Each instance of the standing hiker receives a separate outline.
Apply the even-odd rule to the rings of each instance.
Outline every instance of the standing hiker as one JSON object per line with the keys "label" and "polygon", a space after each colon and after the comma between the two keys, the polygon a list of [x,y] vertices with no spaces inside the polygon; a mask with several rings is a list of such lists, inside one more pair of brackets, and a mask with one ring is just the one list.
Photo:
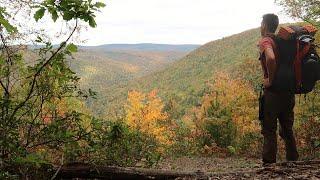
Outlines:
{"label": "standing hiker", "polygon": [[263,152],[262,158],[264,165],[276,162],[277,146],[277,120],[279,120],[280,127],[280,131],[279,133],[285,143],[286,151],[286,159],[289,161],[295,161],[298,159],[298,155],[295,138],[293,132],[294,115],[295,97],[294,92],[290,91],[278,91],[273,88],[273,84],[278,65],[281,58],[279,60],[279,53],[274,39],[276,30],[279,24],[279,20],[276,14],[265,14],[261,23],[261,35],[262,37],[258,44],[260,55],[260,60],[264,75],[264,84],[263,82],[264,90],[263,101],[262,133],[264,137]]}

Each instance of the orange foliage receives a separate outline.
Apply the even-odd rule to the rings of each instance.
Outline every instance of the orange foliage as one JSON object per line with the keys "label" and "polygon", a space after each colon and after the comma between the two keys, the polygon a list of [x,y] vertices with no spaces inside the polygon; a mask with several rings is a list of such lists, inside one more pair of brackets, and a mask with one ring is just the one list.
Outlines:
{"label": "orange foliage", "polygon": [[126,121],[128,125],[132,128],[136,129],[143,133],[153,136],[160,143],[166,145],[171,144],[171,141],[169,139],[172,135],[167,124],[167,114],[163,110],[164,105],[159,97],[157,97],[157,92],[154,90],[149,93],[150,94],[146,94],[136,91],[130,91],[128,94],[128,102],[126,110],[127,110],[126,115]]}
{"label": "orange foliage", "polygon": [[237,137],[240,138],[244,135],[248,133],[257,132],[259,128],[257,117],[257,108],[256,110],[257,97],[252,88],[248,83],[240,79],[235,79],[231,77],[226,73],[220,72],[215,74],[215,81],[209,85],[210,89],[210,93],[204,96],[202,104],[200,110],[197,115],[199,120],[205,121],[205,117],[207,116],[207,109],[211,107],[213,103],[218,103],[221,109],[226,109],[230,110],[233,123],[235,124],[237,131]]}

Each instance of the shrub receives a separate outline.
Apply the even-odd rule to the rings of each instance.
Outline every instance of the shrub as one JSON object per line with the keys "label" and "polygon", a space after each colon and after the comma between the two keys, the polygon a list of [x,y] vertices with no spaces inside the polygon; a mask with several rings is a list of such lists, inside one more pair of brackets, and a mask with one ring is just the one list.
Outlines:
{"label": "shrub", "polygon": [[126,166],[131,166],[135,165],[142,160],[146,160],[147,166],[151,166],[159,160],[160,156],[159,152],[156,150],[159,146],[155,138],[148,135],[135,130],[130,129],[125,123],[120,120],[116,122],[104,122],[100,127],[96,128],[95,132],[89,140],[89,145],[87,149],[88,156],[92,159],[91,162],[97,164],[111,165]]}
{"label": "shrub", "polygon": [[216,74],[213,83],[208,84],[209,88],[208,92],[203,98],[202,103],[200,107],[195,108],[195,117],[194,122],[199,130],[207,133],[211,137],[204,136],[205,145],[215,144],[223,148],[233,147],[237,150],[248,150],[245,148],[251,148],[259,136],[259,127],[257,117],[257,113],[255,108],[257,104],[256,96],[252,87],[245,81],[238,78],[233,78],[226,73],[221,72]]}

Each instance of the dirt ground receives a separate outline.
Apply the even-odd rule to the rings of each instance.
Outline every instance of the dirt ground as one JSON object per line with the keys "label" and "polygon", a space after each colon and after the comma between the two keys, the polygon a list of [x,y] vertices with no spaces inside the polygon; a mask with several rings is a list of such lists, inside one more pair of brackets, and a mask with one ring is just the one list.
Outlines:
{"label": "dirt ground", "polygon": [[261,167],[261,163],[258,159],[240,158],[234,158],[228,157],[224,158],[208,157],[182,157],[178,158],[163,159],[155,168],[164,170],[185,171],[193,171],[216,172],[222,172],[240,170],[249,170],[253,168],[257,168]]}
{"label": "dirt ground", "polygon": [[192,178],[182,177],[176,179],[215,179],[219,180],[230,179],[298,179],[303,179],[307,180],[320,179],[320,161],[302,161],[295,163],[278,163],[274,165],[267,167],[262,167],[260,161],[256,159],[236,158],[229,158],[187,157],[180,157],[182,158],[170,159],[166,159],[159,163],[159,164],[156,168],[167,170],[182,171],[195,172],[200,175],[196,178]]}

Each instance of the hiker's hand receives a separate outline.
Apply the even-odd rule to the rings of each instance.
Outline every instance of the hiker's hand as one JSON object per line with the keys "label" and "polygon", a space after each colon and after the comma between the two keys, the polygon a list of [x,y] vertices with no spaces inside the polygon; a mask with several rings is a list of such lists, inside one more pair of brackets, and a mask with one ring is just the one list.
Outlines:
{"label": "hiker's hand", "polygon": [[264,81],[264,86],[265,88],[269,88],[271,85],[269,79],[270,78],[265,78]]}

